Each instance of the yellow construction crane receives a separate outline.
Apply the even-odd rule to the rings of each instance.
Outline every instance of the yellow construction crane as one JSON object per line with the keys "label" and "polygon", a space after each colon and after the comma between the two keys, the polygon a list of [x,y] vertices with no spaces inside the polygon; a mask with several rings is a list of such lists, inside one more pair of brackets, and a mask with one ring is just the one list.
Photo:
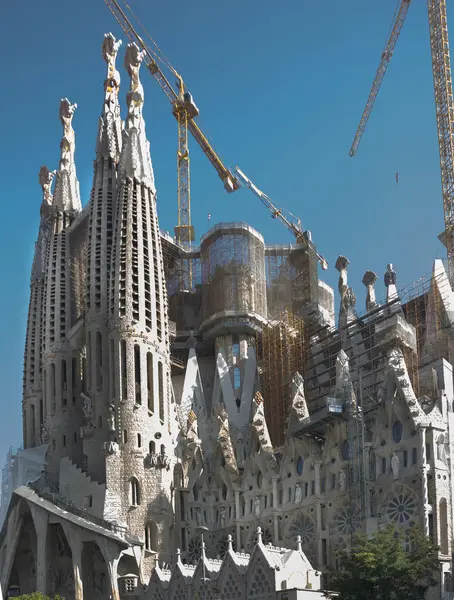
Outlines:
{"label": "yellow construction crane", "polygon": [[[277,208],[269,196],[260,190],[241,170],[237,165],[234,170],[240,183],[244,185],[254,193],[270,211],[273,218],[277,219],[292,233],[296,240],[297,244],[304,247],[304,249],[314,251],[313,246],[307,243],[311,241],[311,236],[309,231],[303,231],[300,220],[287,210],[290,220],[283,214],[283,210]],[[328,270],[328,263],[319,253],[315,251],[317,259],[323,270]]]}
{"label": "yellow construction crane", "polygon": [[[146,44],[134,27],[128,13],[138,21],[127,2],[123,0],[124,10],[119,0],[103,0],[130,41],[135,43],[145,52],[144,59],[146,66],[168,98],[172,106],[172,113],[176,117],[178,125],[178,141],[177,160],[178,182],[178,224],[175,228],[176,240],[184,247],[188,247],[195,238],[194,229],[191,223],[190,168],[189,158],[188,137],[188,129],[216,170],[223,183],[225,188],[229,193],[238,189],[239,184],[234,176],[225,166],[208,140],[193,119],[200,113],[190,93],[186,90],[182,77],[172,66],[162,53],[154,40],[146,33],[151,43],[152,47]],[[176,79],[178,91],[175,91],[160,67],[165,65]]]}
{"label": "yellow construction crane", "polygon": [[[453,137],[454,115],[452,83],[448,35],[446,0],[427,0],[434,89],[438,135],[445,227],[445,231],[440,237],[447,247],[449,275],[452,283],[454,279],[454,154]],[[394,16],[390,34],[381,58],[367,103],[350,150],[350,157],[355,155],[392,55],[410,5],[411,0],[399,0]]]}

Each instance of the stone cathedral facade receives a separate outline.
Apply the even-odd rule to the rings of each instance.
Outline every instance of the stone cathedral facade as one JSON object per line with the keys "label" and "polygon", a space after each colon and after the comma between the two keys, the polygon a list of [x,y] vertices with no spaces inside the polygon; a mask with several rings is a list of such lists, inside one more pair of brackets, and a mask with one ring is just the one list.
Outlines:
{"label": "stone cathedral facade", "polygon": [[[142,111],[144,95],[139,73],[143,56],[133,43],[125,49],[125,66],[129,79],[126,120],[120,117],[120,74],[115,64],[120,43],[109,33],[101,49],[108,68],[97,138],[91,197],[82,209],[76,170],[73,120],[77,106],[64,99],[59,106],[63,132],[57,171],[42,167],[38,176],[42,191],[41,217],[32,270],[23,381],[23,448],[12,457],[8,471],[9,494],[2,499],[5,518],[0,537],[0,584],[4,596],[37,590],[76,599],[141,597],[152,600],[213,599],[276,599],[295,587],[307,594],[329,587],[330,576],[339,568],[338,551],[349,547],[358,531],[370,533],[390,523],[406,530],[418,526],[440,546],[440,580],[433,597],[452,599],[454,440],[453,342],[454,296],[442,260],[436,260],[425,284],[408,294],[398,293],[394,268],[389,264],[384,277],[387,295],[382,303],[375,299],[375,273],[368,271],[362,280],[367,289],[366,312],[357,313],[355,295],[347,280],[348,259],[338,257],[340,308],[336,326],[333,290],[318,278],[315,247],[308,235],[308,247],[266,246],[261,234],[243,222],[217,224],[202,237],[200,248],[183,249],[159,229],[155,180]],[[194,284],[186,290],[177,266],[189,264]]]}

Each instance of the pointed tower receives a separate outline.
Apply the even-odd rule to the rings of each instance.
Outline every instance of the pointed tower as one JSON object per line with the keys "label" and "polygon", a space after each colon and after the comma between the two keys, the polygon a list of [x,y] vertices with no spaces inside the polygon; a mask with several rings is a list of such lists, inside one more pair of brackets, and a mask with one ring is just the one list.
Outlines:
{"label": "pointed tower", "polygon": [[43,308],[45,275],[47,264],[49,246],[50,224],[49,218],[53,200],[51,187],[55,172],[50,172],[48,168],[44,166],[39,171],[39,182],[42,188],[43,196],[41,207],[41,217],[37,242],[36,241],[30,284],[30,298],[24,359],[23,398],[23,438],[24,448],[33,447],[41,443],[41,428],[44,422],[44,411],[42,377],[42,357],[45,321]]}
{"label": "pointed tower", "polygon": [[114,395],[114,390],[110,388],[108,374],[109,352],[107,336],[107,312],[111,258],[113,226],[113,213],[116,201],[117,183],[117,165],[120,158],[122,125],[118,95],[120,86],[120,75],[116,67],[117,53],[122,43],[109,33],[104,36],[102,55],[107,64],[107,73],[104,85],[105,90],[103,109],[99,122],[92,190],[89,205],[89,215],[86,272],[86,291],[85,298],[87,367],[84,398],[85,408],[85,422],[80,434],[83,438],[84,468],[95,480],[103,482],[105,478],[104,459],[102,449],[107,437],[107,420],[109,401]]}
{"label": "pointed tower", "polygon": [[142,115],[143,89],[139,79],[139,69],[143,57],[136,44],[128,44],[125,61],[130,78],[130,89],[127,95],[128,111],[118,172],[118,188],[112,251],[109,332],[111,399],[110,440],[106,445],[106,479],[107,489],[105,518],[122,522],[129,526],[130,532],[142,538],[149,527],[157,531],[158,549],[169,546],[169,540],[162,546],[162,532],[173,523],[171,486],[177,427],[172,397],[167,302],[162,253],[157,215],[155,186],[149,148]]}
{"label": "pointed tower", "polygon": [[71,368],[71,350],[66,338],[70,322],[69,308],[70,302],[70,273],[68,241],[68,231],[71,224],[81,210],[79,188],[74,159],[75,139],[72,121],[76,106],[71,104],[66,98],[60,102],[60,117],[63,127],[63,137],[60,145],[61,153],[59,167],[56,173],[55,189],[52,201],[46,200],[41,213],[48,215],[49,231],[48,255],[45,266],[45,287],[43,301],[44,320],[43,375],[43,393],[44,399],[41,434],[41,443],[50,443],[50,471],[55,472],[58,468],[59,457],[72,456],[76,449],[78,440],[67,432],[74,430],[73,421],[75,407],[68,397],[68,391]]}

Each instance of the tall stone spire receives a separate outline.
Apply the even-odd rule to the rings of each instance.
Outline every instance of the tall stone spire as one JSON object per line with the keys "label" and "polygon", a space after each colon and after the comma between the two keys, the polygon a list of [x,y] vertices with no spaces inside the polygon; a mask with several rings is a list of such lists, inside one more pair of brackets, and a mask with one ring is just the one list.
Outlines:
{"label": "tall stone spire", "polygon": [[145,124],[142,115],[142,110],[144,99],[143,87],[139,77],[139,71],[144,55],[135,43],[130,43],[127,47],[125,59],[125,65],[130,77],[130,88],[127,95],[127,101],[128,111],[125,129],[123,135],[123,149],[119,167],[120,176],[138,180],[144,183],[155,194],[155,187],[154,177],[150,154],[150,145],[146,137]]}
{"label": "tall stone spire", "polygon": [[112,33],[105,34],[102,46],[102,55],[107,64],[107,75],[104,84],[105,95],[103,109],[99,122],[98,137],[96,149],[97,157],[111,158],[116,164],[119,161],[121,149],[121,139],[122,123],[120,113],[120,107],[118,98],[120,86],[120,74],[116,67],[116,60],[119,49],[122,43],[121,40],[116,40]]}
{"label": "tall stone spire", "polygon": [[61,122],[63,126],[63,134],[60,146],[61,153],[60,157],[59,166],[56,175],[56,179],[53,203],[54,209],[70,213],[76,213],[82,210],[80,198],[79,185],[76,174],[75,159],[75,134],[72,125],[73,116],[77,106],[76,104],[71,104],[67,98],[61,99],[59,114]]}
{"label": "tall stone spire", "polygon": [[[158,532],[174,523],[170,515],[172,470],[174,464],[177,428],[170,377],[170,345],[165,278],[153,173],[142,113],[143,101],[143,89],[139,79],[139,69],[143,57],[136,45],[129,43],[126,54],[126,67],[130,77],[130,88],[127,95],[128,113],[122,141],[122,149],[118,172],[115,222],[112,246],[108,333],[110,398],[114,398],[115,430],[111,435],[114,439],[105,443],[106,487],[121,498],[121,507],[117,502],[105,507],[105,517],[129,524],[131,534],[142,536],[149,515],[155,515]],[[130,496],[135,499],[142,497],[131,516],[129,493],[125,494],[125,481],[130,481]]]}

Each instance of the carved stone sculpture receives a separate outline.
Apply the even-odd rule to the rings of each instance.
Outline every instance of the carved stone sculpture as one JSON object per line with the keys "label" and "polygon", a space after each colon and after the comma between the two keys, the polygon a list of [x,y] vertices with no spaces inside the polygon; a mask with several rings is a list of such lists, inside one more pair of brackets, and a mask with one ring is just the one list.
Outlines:
{"label": "carved stone sculpture", "polygon": [[77,108],[77,104],[71,104],[67,98],[61,99],[59,114],[61,122],[63,126],[63,135],[60,146],[61,150],[61,155],[59,167],[60,171],[67,169],[73,164],[75,146],[74,142],[75,138],[74,130],[72,126],[72,122],[75,111]]}
{"label": "carved stone sculpture", "polygon": [[226,507],[224,506],[222,506],[220,510],[220,524],[221,528],[225,528],[226,520]]}
{"label": "carved stone sculpture", "polygon": [[86,394],[82,393],[80,394],[84,404],[83,405],[83,411],[85,419],[89,420],[92,416],[92,400]]}
{"label": "carved stone sculpture", "polygon": [[130,43],[127,47],[125,58],[125,67],[131,79],[130,89],[127,95],[128,114],[127,117],[127,128],[137,128],[142,115],[142,107],[144,98],[143,89],[139,76],[139,72],[141,64],[145,55],[145,51],[140,51],[138,46],[134,43]]}
{"label": "carved stone sculpture", "polygon": [[52,194],[51,190],[52,182],[55,176],[56,171],[51,171],[45,166],[41,166],[39,173],[39,183],[42,188],[43,194],[43,200],[41,210],[41,215],[43,216],[48,208],[52,205]]}
{"label": "carved stone sculpture", "polygon": [[202,520],[201,511],[200,507],[196,507],[195,510],[195,516],[197,525],[200,526],[202,525]]}
{"label": "carved stone sculpture", "polygon": [[309,418],[309,413],[305,397],[304,380],[300,373],[296,372],[292,380],[292,401],[288,419],[287,429],[288,435],[291,435],[293,428]]}
{"label": "carved stone sculpture", "polygon": [[261,513],[261,504],[260,499],[257,495],[255,498],[254,505],[255,514],[257,518],[259,518]]}
{"label": "carved stone sculpture", "polygon": [[115,405],[112,401],[109,405],[108,410],[107,423],[109,432],[114,433],[116,430],[115,408]]}
{"label": "carved stone sculpture", "polygon": [[42,425],[41,430],[41,443],[43,444],[47,444],[49,440],[48,431],[45,425]]}
{"label": "carved stone sculpture", "polygon": [[399,458],[396,453],[393,453],[391,460],[391,467],[393,474],[393,479],[396,480],[399,478],[399,474],[400,462]]}
{"label": "carved stone sculpture", "polygon": [[339,475],[339,488],[341,492],[345,492],[346,488],[346,475],[345,471],[342,470]]}
{"label": "carved stone sculpture", "polygon": [[302,500],[302,491],[301,484],[297,483],[295,489],[295,503],[299,504]]}

